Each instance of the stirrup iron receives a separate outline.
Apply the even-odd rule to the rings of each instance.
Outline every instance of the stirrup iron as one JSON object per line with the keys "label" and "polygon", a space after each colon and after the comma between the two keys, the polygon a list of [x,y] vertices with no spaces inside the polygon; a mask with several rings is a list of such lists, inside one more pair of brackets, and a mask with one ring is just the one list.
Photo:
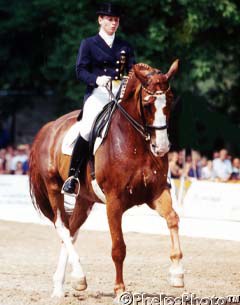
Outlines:
{"label": "stirrup iron", "polygon": [[[80,191],[80,183],[79,178],[76,178],[75,176],[71,176],[67,178],[64,183],[61,190],[61,194],[64,194],[69,196],[76,197],[79,195]],[[68,193],[63,190],[64,187],[68,180],[69,181],[70,179],[72,179],[76,180],[78,185],[77,192],[75,193]]]}

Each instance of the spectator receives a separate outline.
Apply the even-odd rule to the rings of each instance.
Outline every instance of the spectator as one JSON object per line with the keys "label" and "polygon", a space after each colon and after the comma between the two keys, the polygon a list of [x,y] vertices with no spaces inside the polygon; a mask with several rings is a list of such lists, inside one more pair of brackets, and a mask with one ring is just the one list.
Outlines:
{"label": "spectator", "polygon": [[219,151],[214,151],[212,157],[213,155],[213,160],[219,158]]}
{"label": "spectator", "polygon": [[2,174],[4,173],[5,163],[5,149],[0,149],[0,173]]}
{"label": "spectator", "polygon": [[207,160],[206,164],[202,167],[201,172],[201,179],[213,180],[214,176],[213,169],[213,162],[211,160]]}
{"label": "spectator", "polygon": [[179,167],[179,168],[183,170],[183,169],[185,165],[185,150],[182,150],[178,152],[178,159],[177,164]]}
{"label": "spectator", "polygon": [[203,156],[200,161],[200,165],[202,169],[203,167],[207,166],[208,158],[205,156]]}
{"label": "spectator", "polygon": [[12,159],[16,153],[15,152],[13,147],[9,145],[9,146],[6,147],[5,158],[5,172],[6,174],[10,174],[11,172],[11,167]]}
{"label": "spectator", "polygon": [[232,167],[231,162],[228,158],[228,152],[226,149],[222,149],[219,153],[219,158],[214,159],[213,162],[213,168],[214,176],[217,180],[225,182],[229,180],[231,176],[232,172]]}
{"label": "spectator", "polygon": [[200,159],[201,158],[199,153],[198,152],[193,150],[191,154],[191,155],[187,156],[186,160],[186,164],[185,168],[186,176],[190,178],[200,179],[201,172]]}
{"label": "spectator", "polygon": [[169,163],[169,167],[171,178],[176,179],[180,178],[180,177],[182,173],[182,169],[179,167],[178,162],[178,152],[174,151],[170,154]]}
{"label": "spectator", "polygon": [[22,166],[23,170],[23,174],[27,174],[29,170],[29,160],[30,150],[30,146],[29,144],[25,144],[25,152],[27,155],[27,159],[23,162]]}
{"label": "spectator", "polygon": [[4,160],[0,158],[0,174],[4,174],[5,170],[4,172]]}
{"label": "spectator", "polygon": [[16,168],[14,172],[13,173],[13,174],[20,175],[24,174],[23,167],[22,165],[24,164],[20,161],[19,160],[16,164]]}
{"label": "spectator", "polygon": [[28,159],[24,162],[23,162],[22,166],[23,172],[24,175],[28,173],[29,169],[29,160]]}
{"label": "spectator", "polygon": [[195,159],[193,159],[189,166],[188,171],[187,173],[188,177],[198,179],[200,179],[201,175],[201,169],[199,165],[198,166],[198,161]]}
{"label": "spectator", "polygon": [[11,172],[13,175],[16,170],[17,168],[17,163],[19,162],[24,163],[28,158],[27,151],[26,153],[27,147],[27,146],[22,144],[17,147],[17,150],[14,157],[12,158],[11,165]]}
{"label": "spectator", "polygon": [[231,179],[234,180],[240,180],[240,159],[238,158],[234,158],[232,164],[233,168],[232,166],[232,172]]}

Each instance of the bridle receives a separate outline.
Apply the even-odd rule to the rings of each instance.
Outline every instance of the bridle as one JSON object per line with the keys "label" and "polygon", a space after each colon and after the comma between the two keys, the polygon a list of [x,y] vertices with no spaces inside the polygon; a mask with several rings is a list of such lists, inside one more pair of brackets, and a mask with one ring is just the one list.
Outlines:
{"label": "bridle", "polygon": [[[135,120],[121,105],[118,101],[118,100],[113,93],[111,89],[109,89],[107,85],[106,88],[112,101],[115,103],[115,107],[117,107],[134,128],[144,137],[146,141],[150,141],[151,137],[151,135],[150,131],[153,130],[164,130],[168,128],[168,126],[166,125],[160,126],[150,125],[146,123],[146,119],[144,113],[144,109],[142,96],[142,92],[143,90],[147,93],[152,96],[159,96],[165,94],[170,90],[170,86],[165,90],[164,91],[160,90],[154,92],[149,90],[144,86],[141,84],[138,95],[140,106],[140,112],[141,116],[142,124]],[[158,72],[152,71],[154,72],[150,72],[147,76],[148,76]],[[121,89],[122,83],[120,86],[120,91]]]}
{"label": "bridle", "polygon": [[171,89],[170,86],[165,90],[164,91],[160,90],[153,92],[155,91],[151,91],[144,86],[143,85],[141,86],[144,91],[150,95],[152,95],[152,96],[165,94]]}
{"label": "bridle", "polygon": [[170,90],[170,86],[164,91],[156,91],[154,92],[149,90],[142,85],[139,91],[140,108],[141,116],[145,130],[162,130],[167,129],[168,126],[166,125],[160,126],[150,125],[146,123],[146,121],[144,113],[142,98],[142,92],[143,90],[150,95],[153,96],[157,97],[161,95],[165,94]]}

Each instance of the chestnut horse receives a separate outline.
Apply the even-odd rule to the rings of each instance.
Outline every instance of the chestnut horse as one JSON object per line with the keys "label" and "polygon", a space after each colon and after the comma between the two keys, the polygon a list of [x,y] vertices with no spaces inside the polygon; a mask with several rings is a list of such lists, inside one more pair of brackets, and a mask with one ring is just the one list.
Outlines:
{"label": "chestnut horse", "polygon": [[[126,250],[121,225],[123,213],[133,206],[145,203],[165,218],[170,232],[172,247],[170,256],[172,263],[169,274],[170,284],[177,287],[183,287],[183,269],[181,263],[182,255],[178,233],[179,218],[173,208],[169,187],[167,183],[169,142],[167,132],[167,128],[173,96],[169,84],[169,79],[178,71],[178,60],[176,60],[166,74],[145,64],[136,64],[130,72],[123,97],[112,117],[107,137],[95,153],[95,172],[97,182],[106,197],[106,207],[112,242],[112,258],[115,264],[116,276],[114,291],[118,297],[125,289],[123,277],[123,263],[126,254]],[[94,203],[100,201],[92,189],[89,161],[84,172],[80,174],[81,188],[80,193],[77,197],[75,206],[70,216],[64,209],[64,197],[61,193],[63,182],[67,178],[70,159],[67,155],[62,154],[61,147],[64,136],[69,128],[76,122],[78,110],[45,125],[38,133],[33,143],[30,158],[30,187],[35,206],[48,218],[53,222],[62,241],[60,255],[56,271],[53,277],[54,288],[52,296],[62,296],[65,273],[68,257],[72,268],[73,287],[78,290],[84,290],[87,286],[86,279],[77,253],[74,246],[78,231],[87,218]]]}

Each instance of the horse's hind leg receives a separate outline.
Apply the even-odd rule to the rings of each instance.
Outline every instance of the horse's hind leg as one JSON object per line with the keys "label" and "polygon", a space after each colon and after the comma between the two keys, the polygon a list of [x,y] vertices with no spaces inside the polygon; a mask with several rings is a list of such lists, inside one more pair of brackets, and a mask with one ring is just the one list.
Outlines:
{"label": "horse's hind leg", "polygon": [[[64,243],[63,241],[62,243],[59,258],[57,268],[54,274],[53,279],[54,288],[53,292],[51,296],[54,297],[60,297],[64,296],[64,292],[63,285],[65,280],[65,276],[68,259],[68,252]],[[74,243],[77,237],[78,231],[77,231],[74,236],[73,239],[73,241]]]}
{"label": "horse's hind leg", "polygon": [[[73,229],[67,227],[63,221],[65,212],[63,208],[63,197],[60,192],[49,193],[49,198],[53,207],[55,207],[56,213],[55,226],[58,233],[63,243],[61,250],[57,269],[55,273],[53,278],[54,282],[54,287],[53,296],[61,296],[63,293],[63,285],[65,273],[66,266],[68,258],[72,268],[73,288],[79,290],[83,290],[87,288],[86,278],[81,265],[79,256],[78,255],[73,244],[76,238],[77,231],[81,225],[86,219],[88,215],[86,205],[76,204],[75,209],[72,216],[76,214],[75,211],[76,210],[79,217],[77,224],[75,223],[72,224]],[[70,224],[72,223],[69,219]],[[60,206],[61,208],[61,213],[60,210]]]}
{"label": "horse's hind leg", "polygon": [[158,199],[154,201],[153,207],[160,215],[166,219],[169,230],[170,230],[171,242],[172,245],[170,259],[171,257],[172,264],[169,271],[170,275],[170,285],[177,287],[184,287],[184,273],[181,261],[183,255],[181,250],[178,232],[178,228],[179,218],[175,211],[172,207],[172,201],[169,189],[165,189],[161,195]]}
{"label": "horse's hind leg", "polygon": [[[69,261],[71,265],[72,269],[71,275],[72,279],[72,285],[74,289],[79,290],[85,290],[87,287],[86,278],[83,269],[81,265],[79,256],[74,246],[74,242],[73,235],[70,234],[70,230],[64,226],[64,225],[61,219],[60,213],[59,211],[58,215],[56,223],[55,222],[56,228],[58,233],[65,245],[69,256]],[[85,215],[85,220],[87,217],[87,215]]]}
{"label": "horse's hind leg", "polygon": [[52,297],[60,297],[64,296],[64,294],[63,285],[65,280],[65,276],[66,268],[68,260],[68,254],[64,243],[62,243],[57,268],[55,273],[54,274],[53,279],[54,289],[52,295]]}
{"label": "horse's hind leg", "polygon": [[[70,235],[73,236],[73,244],[76,241],[79,228],[80,228],[87,218],[89,214],[94,203],[91,202],[86,200],[81,200],[80,202],[76,204],[74,211],[69,220],[69,225]],[[84,290],[87,288],[87,284],[85,275],[83,274],[82,273],[80,268],[79,270],[79,266],[75,265],[75,269],[74,267],[71,274],[72,278],[72,286],[74,289],[79,291]],[[79,262],[80,264],[80,259]]]}
{"label": "horse's hind leg", "polygon": [[117,297],[124,291],[125,291],[125,287],[123,279],[123,262],[125,258],[126,254],[126,248],[125,243],[123,237],[122,229],[121,225],[122,221],[122,216],[123,212],[121,208],[121,203],[116,199],[115,201],[107,202],[107,213],[110,230],[112,241],[112,258],[114,262],[116,271],[116,278],[115,282],[114,291],[116,293]]}

